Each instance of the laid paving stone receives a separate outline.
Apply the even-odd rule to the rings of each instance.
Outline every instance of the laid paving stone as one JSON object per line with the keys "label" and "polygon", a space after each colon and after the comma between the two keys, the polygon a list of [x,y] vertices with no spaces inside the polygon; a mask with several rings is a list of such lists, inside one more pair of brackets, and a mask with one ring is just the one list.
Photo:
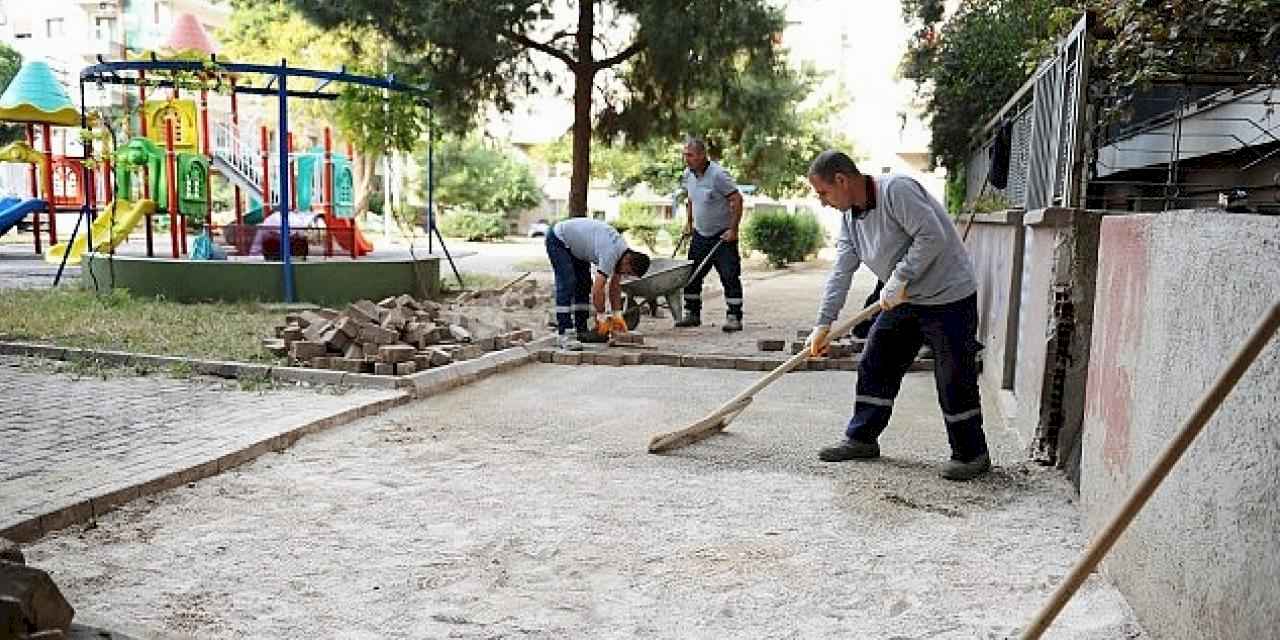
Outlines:
{"label": "laid paving stone", "polygon": [[665,366],[681,366],[682,362],[682,356],[678,354],[661,352],[647,352],[641,354],[641,364]]}
{"label": "laid paving stone", "polygon": [[576,365],[580,364],[582,355],[580,352],[557,351],[553,355],[553,361],[556,364],[571,365]]}
{"label": "laid paving stone", "polygon": [[757,340],[758,350],[767,352],[782,351],[786,348],[786,341],[781,339],[772,339],[766,338]]}
{"label": "laid paving stone", "polygon": [[597,353],[592,351],[584,351],[579,354],[578,364],[585,365],[592,365],[599,364],[597,360]]}
{"label": "laid paving stone", "polygon": [[393,363],[377,362],[373,366],[375,375],[393,375],[395,372],[395,366]]}
{"label": "laid paving stone", "polygon": [[624,353],[622,354],[624,362],[622,363],[625,365],[639,365],[642,361],[641,354],[632,352],[633,353]]}
{"label": "laid paving stone", "polygon": [[614,352],[599,352],[595,354],[595,364],[607,366],[621,366],[625,364],[623,354]]}
{"label": "laid paving stone", "polygon": [[536,357],[539,363],[549,363],[553,362],[555,351],[551,349],[541,349],[536,352]]}
{"label": "laid paving stone", "polygon": [[399,362],[394,365],[395,374],[401,376],[413,374],[417,371],[417,364],[413,361],[407,361],[405,362]]}

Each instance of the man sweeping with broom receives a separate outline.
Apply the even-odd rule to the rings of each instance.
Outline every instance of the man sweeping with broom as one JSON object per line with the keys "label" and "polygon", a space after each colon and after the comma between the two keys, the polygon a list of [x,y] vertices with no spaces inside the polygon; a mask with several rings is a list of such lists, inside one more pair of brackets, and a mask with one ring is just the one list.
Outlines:
{"label": "man sweeping with broom", "polygon": [[854,412],[841,442],[818,453],[821,460],[831,462],[877,458],[881,454],[877,440],[888,424],[901,383],[922,344],[928,344],[936,354],[935,381],[952,454],[941,475],[950,480],[969,480],[989,471],[990,461],[982,423],[976,364],[976,276],[961,239],[945,210],[916,180],[903,175],[863,176],[849,156],[836,150],[823,151],[811,164],[808,178],[822,203],[843,212],[836,262],[825,288],[816,325],[809,339],[810,356],[825,354],[830,340],[830,326],[844,306],[855,270],[863,263],[885,284],[880,296],[882,312],[875,318],[859,365]]}

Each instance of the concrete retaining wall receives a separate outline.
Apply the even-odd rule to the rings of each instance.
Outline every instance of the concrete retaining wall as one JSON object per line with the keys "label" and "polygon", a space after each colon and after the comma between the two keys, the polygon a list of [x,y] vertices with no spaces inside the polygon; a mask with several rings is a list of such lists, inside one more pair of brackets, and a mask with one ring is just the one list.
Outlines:
{"label": "concrete retaining wall", "polygon": [[[1084,424],[1080,492],[1089,530],[1098,532],[1179,427],[1265,309],[1280,297],[1280,218],[1200,211],[1109,217],[1103,220]],[[1122,590],[1152,638],[1197,639],[1274,638],[1280,628],[1280,480],[1280,344],[1273,340],[1107,558],[1103,569]]]}
{"label": "concrete retaining wall", "polygon": [[[139,296],[163,295],[166,299],[183,302],[215,300],[224,301],[279,301],[283,299],[283,284],[281,264],[261,261],[199,261],[117,256],[109,260],[102,254],[91,254],[81,275],[85,285],[91,288],[124,288]],[[332,305],[344,304],[359,299],[378,299],[403,294],[432,298],[439,291],[439,258],[426,256],[417,260],[381,260],[372,258],[356,260],[298,261],[293,263],[296,301]]]}
{"label": "concrete retaining wall", "polygon": [[985,346],[983,376],[987,392],[1012,388],[1017,354],[1017,339],[1024,239],[1023,215],[1020,210],[976,215],[966,241],[975,269],[978,281],[979,339]]}

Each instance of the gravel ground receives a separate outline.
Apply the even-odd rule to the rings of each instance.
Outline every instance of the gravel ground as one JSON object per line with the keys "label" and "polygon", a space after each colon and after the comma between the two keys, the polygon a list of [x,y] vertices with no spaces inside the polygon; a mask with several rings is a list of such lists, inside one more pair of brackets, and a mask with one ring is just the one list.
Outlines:
{"label": "gravel ground", "polygon": [[[978,482],[954,485],[936,477],[946,446],[930,375],[909,375],[879,461],[824,466],[813,452],[838,437],[850,408],[853,373],[793,373],[763,392],[726,434],[664,457],[643,453],[649,435],[687,424],[754,380],[752,373],[646,367],[573,367],[534,365],[300,441],[290,450],[108,514],[92,527],[67,530],[26,548],[30,563],[49,569],[71,601],[86,616],[201,638],[632,638],[1003,638],[1012,635],[1042,603],[1073,562],[1084,542],[1069,488],[1057,473],[1024,464],[1010,433],[989,433],[998,469]],[[1108,583],[1094,576],[1047,637],[1098,640],[1143,637],[1123,599]]]}

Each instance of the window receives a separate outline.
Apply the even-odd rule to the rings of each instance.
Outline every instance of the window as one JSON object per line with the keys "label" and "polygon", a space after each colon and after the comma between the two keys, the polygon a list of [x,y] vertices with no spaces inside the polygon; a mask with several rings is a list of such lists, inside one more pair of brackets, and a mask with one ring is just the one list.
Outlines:
{"label": "window", "polygon": [[64,34],[64,19],[59,17],[57,18],[51,18],[46,20],[46,36],[49,38],[53,38],[62,37]]}
{"label": "window", "polygon": [[161,24],[161,0],[154,0],[153,7],[153,23],[157,25]]}
{"label": "window", "polygon": [[101,42],[111,42],[116,39],[115,32],[116,19],[112,17],[99,17],[95,19],[94,39]]}

